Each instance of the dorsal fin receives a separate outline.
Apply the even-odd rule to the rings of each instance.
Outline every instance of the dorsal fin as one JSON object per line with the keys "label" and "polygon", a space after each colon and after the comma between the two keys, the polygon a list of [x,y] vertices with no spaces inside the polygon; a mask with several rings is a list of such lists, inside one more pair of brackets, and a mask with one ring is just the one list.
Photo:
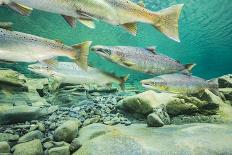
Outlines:
{"label": "dorsal fin", "polygon": [[29,16],[33,10],[33,8],[28,7],[14,2],[10,2],[10,3],[6,5],[8,6],[13,10],[24,16]]}
{"label": "dorsal fin", "polygon": [[137,32],[137,24],[135,23],[128,23],[121,25],[129,32],[133,35],[136,36]]}
{"label": "dorsal fin", "polygon": [[147,50],[151,52],[156,55],[157,54],[156,49],[158,47],[155,46],[150,47],[144,48]]}

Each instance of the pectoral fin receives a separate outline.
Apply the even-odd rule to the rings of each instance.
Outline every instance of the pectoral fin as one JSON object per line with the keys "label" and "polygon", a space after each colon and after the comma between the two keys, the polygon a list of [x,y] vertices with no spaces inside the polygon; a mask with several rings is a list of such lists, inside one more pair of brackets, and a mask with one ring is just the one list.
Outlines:
{"label": "pectoral fin", "polygon": [[11,9],[15,11],[24,16],[29,16],[33,10],[33,8],[28,7],[14,2],[10,2],[12,3],[7,4]]}
{"label": "pectoral fin", "polygon": [[62,15],[65,20],[70,26],[74,28],[76,25],[76,18],[70,16]]}
{"label": "pectoral fin", "polygon": [[137,32],[137,24],[135,23],[128,23],[121,25],[129,32],[133,35],[136,36]]}
{"label": "pectoral fin", "polygon": [[48,67],[53,68],[57,67],[58,65],[58,61],[54,58],[50,58],[52,59],[43,60],[42,62],[46,64]]}
{"label": "pectoral fin", "polygon": [[135,64],[135,63],[128,61],[123,61],[123,64],[129,67],[136,65]]}
{"label": "pectoral fin", "polygon": [[88,27],[94,29],[95,27],[95,25],[93,21],[92,20],[84,19],[79,19],[79,22]]}

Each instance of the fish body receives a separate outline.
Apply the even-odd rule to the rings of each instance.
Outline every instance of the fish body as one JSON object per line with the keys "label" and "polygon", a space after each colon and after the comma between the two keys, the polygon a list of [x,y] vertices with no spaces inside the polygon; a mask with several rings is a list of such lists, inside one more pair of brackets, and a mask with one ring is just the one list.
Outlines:
{"label": "fish body", "polygon": [[72,47],[64,44],[60,42],[53,40],[51,40],[36,36],[24,33],[2,29],[0,29],[0,60],[2,61],[13,62],[21,62],[32,63],[45,61],[59,56],[64,56],[74,60],[82,67],[85,68],[87,67],[87,58],[91,42],[86,42],[79,45],[76,45]]}
{"label": "fish body", "polygon": [[58,62],[57,66],[53,68],[49,68],[49,67],[43,64],[37,63],[39,64],[34,64],[29,66],[29,70],[38,74],[48,77],[56,77],[60,79],[63,83],[80,84],[85,84],[89,85],[94,84],[102,86],[107,85],[114,84],[112,83],[122,85],[127,79],[127,77],[118,77],[114,75],[107,73],[105,73],[97,69],[90,67],[89,67],[88,71],[84,71],[78,66],[74,63],[70,62]]}
{"label": "fish body", "polygon": [[[121,25],[127,29],[130,32],[135,35],[137,31],[136,23],[140,22],[150,24],[166,35],[170,38],[176,41],[180,41],[178,31],[178,22],[181,10],[182,10],[183,4],[175,5],[163,10],[156,12],[151,11],[139,5],[128,0],[3,0],[3,3],[9,6],[13,9],[23,14],[28,15],[31,10],[28,8],[33,8],[45,11],[63,15],[68,23],[73,26],[72,18],[78,18],[81,22],[83,18],[84,20],[98,19],[104,21],[113,25]],[[25,13],[25,10],[28,10],[28,13]],[[94,26],[91,27],[94,28]]]}
{"label": "fish body", "polygon": [[180,94],[195,94],[201,92],[202,92],[207,89],[213,91],[213,92],[217,92],[218,90],[218,83],[216,80],[212,80],[208,81],[204,79],[194,76],[187,75],[181,74],[165,74],[167,75],[163,75],[155,77],[150,79],[144,80],[141,81],[142,86],[148,89],[150,89],[160,91],[162,92],[163,91]]}
{"label": "fish body", "polygon": [[143,48],[137,47],[117,46],[96,46],[92,47],[93,52],[94,51],[99,55],[111,61],[127,68],[145,73],[158,75],[163,74],[181,72],[189,72],[194,66],[194,64],[192,64],[184,65],[177,61],[169,57],[162,54],[157,53],[155,48]]}
{"label": "fish body", "polygon": [[12,25],[14,25],[10,22],[0,22],[0,28],[7,29],[7,30],[11,30],[12,29]]}

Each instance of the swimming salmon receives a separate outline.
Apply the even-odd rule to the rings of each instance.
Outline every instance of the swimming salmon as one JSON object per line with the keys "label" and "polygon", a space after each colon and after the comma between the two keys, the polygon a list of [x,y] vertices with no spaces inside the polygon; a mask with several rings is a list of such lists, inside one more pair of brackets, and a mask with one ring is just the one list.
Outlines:
{"label": "swimming salmon", "polygon": [[217,80],[214,79],[209,81],[206,80],[198,77],[188,75],[180,74],[165,74],[167,75],[163,75],[155,77],[150,79],[144,80],[141,81],[142,86],[148,89],[150,89],[160,91],[164,91],[174,93],[180,94],[178,93],[185,94],[195,94],[201,92],[202,92],[206,89],[213,91],[211,92],[216,92],[217,95],[218,93],[218,84]]}
{"label": "swimming salmon", "polygon": [[136,23],[140,22],[150,24],[170,38],[174,40],[179,42],[178,25],[179,18],[183,5],[183,4],[174,5],[170,7],[160,11],[156,12],[151,11],[145,8],[140,5],[134,3],[129,0],[1,0],[3,4],[10,6],[9,7],[23,15],[29,15],[33,8],[45,11],[63,15],[65,19],[71,26],[75,26],[75,20],[76,18],[83,23],[88,26],[94,28],[94,25],[90,23],[92,19],[98,19],[104,21],[113,25],[120,25],[136,36],[137,28]]}
{"label": "swimming salmon", "polygon": [[87,61],[89,50],[89,46],[91,45],[91,41],[88,41],[77,45],[69,46],[65,45],[59,41],[51,40],[36,36],[24,33],[2,29],[0,29],[0,61],[13,62],[21,62],[32,63],[39,62],[52,63],[51,59],[60,56],[64,56],[74,60],[80,67],[86,70],[88,66],[87,65]]}
{"label": "swimming salmon", "polygon": [[75,63],[69,62],[58,62],[58,64],[54,67],[49,67],[44,64],[40,64],[40,63],[29,65],[28,69],[35,73],[48,77],[55,77],[60,78],[63,83],[80,84],[85,84],[89,85],[94,84],[102,86],[110,85],[114,83],[115,84],[119,84],[123,89],[125,81],[127,80],[128,76],[123,77],[119,77],[113,74],[103,72],[97,69],[90,67],[89,67],[88,71],[84,71],[78,67]]}
{"label": "swimming salmon", "polygon": [[196,64],[188,64],[184,65],[177,61],[169,57],[162,54],[157,53],[155,48],[151,47],[147,48],[134,47],[122,46],[95,46],[90,49],[94,51],[97,53],[97,54],[111,61],[127,68],[145,73],[158,75],[163,74],[173,73],[180,72],[189,73],[195,65]]}

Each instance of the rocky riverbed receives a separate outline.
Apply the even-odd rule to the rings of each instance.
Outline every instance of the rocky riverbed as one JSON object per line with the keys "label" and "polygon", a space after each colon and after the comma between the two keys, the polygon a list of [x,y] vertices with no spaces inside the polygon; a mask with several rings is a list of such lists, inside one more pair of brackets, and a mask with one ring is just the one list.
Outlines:
{"label": "rocky riverbed", "polygon": [[232,120],[232,75],[228,75],[218,78],[220,89],[220,95],[218,96],[207,90],[201,94],[197,94],[193,96],[188,96],[165,93],[157,93],[153,91],[146,91],[128,83],[124,92],[120,91],[115,87],[111,88],[97,87],[98,86],[90,87],[67,84],[60,84],[58,80],[42,78],[29,78],[17,72],[11,70],[3,69],[0,72],[0,154],[29,155],[68,155],[72,154],[77,155],[87,155],[110,154],[114,155],[131,154],[168,154],[172,153],[177,154],[229,154],[232,152],[231,148],[232,140],[231,124]]}

